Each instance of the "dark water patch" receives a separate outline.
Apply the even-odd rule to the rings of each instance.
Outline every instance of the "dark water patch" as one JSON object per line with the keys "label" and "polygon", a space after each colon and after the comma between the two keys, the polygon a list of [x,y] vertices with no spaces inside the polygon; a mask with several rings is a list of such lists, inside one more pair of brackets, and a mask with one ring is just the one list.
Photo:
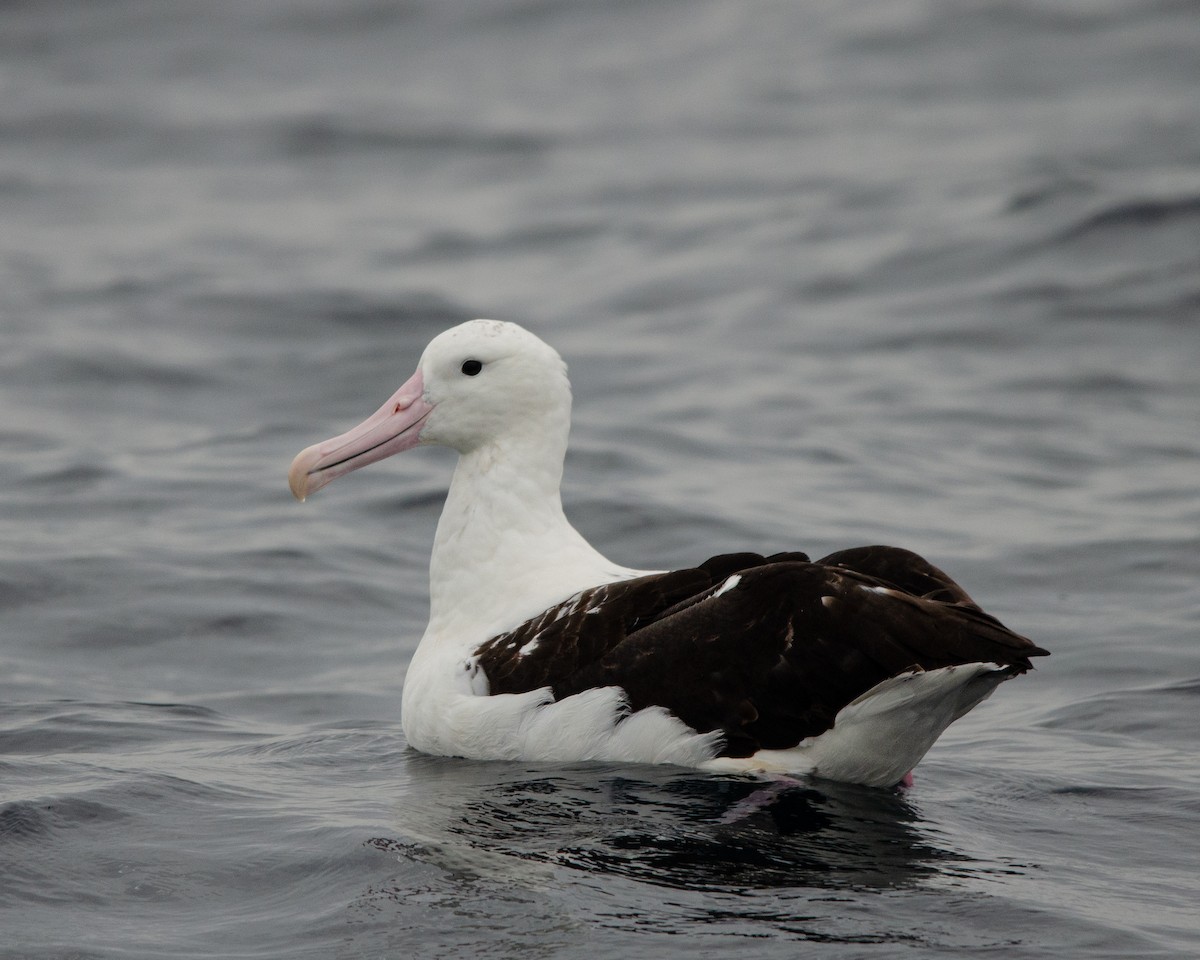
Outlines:
{"label": "dark water patch", "polygon": [[714,270],[698,264],[692,269],[685,270],[682,276],[660,276],[638,282],[625,284],[619,291],[605,296],[602,305],[606,313],[643,316],[649,326],[652,318],[659,314],[671,315],[709,301],[728,285],[730,275],[724,270]]}
{"label": "dark water patch", "polygon": [[1096,211],[1062,231],[1054,239],[1054,243],[1064,243],[1080,239],[1088,239],[1108,231],[1120,231],[1139,230],[1169,225],[1179,221],[1194,225],[1200,231],[1200,196],[1185,195],[1179,197],[1164,199],[1145,198],[1113,203]]}
{"label": "dark water patch", "polygon": [[2,173],[0,177],[0,195],[8,200],[21,200],[34,198],[43,195],[45,191],[45,187],[32,177],[14,173]]}
{"label": "dark water patch", "polygon": [[1185,747],[1193,743],[1196,735],[1196,714],[1200,697],[1200,680],[1190,680],[1182,683],[1115,691],[1097,695],[1057,710],[1041,723],[1052,729],[1071,729],[1115,734]]}
{"label": "dark water patch", "polygon": [[1050,789],[1052,796],[1079,798],[1085,802],[1102,801],[1120,808],[1136,807],[1147,809],[1183,798],[1195,800],[1184,792],[1176,789],[1160,787],[1108,784],[1071,784]]}
{"label": "dark water patch", "polygon": [[[763,202],[764,186],[761,178],[747,174],[733,175],[719,172],[715,175],[696,180],[683,180],[661,174],[643,179],[607,182],[583,198],[594,211],[628,208],[633,211],[644,210],[648,203],[691,203],[702,209],[709,207],[720,211],[723,201],[744,201]],[[820,195],[829,190],[843,191],[838,200],[850,209],[867,208],[890,197],[886,189],[858,189],[838,179],[806,175],[788,169],[779,180],[771,179],[771,192],[795,202],[799,197]],[[758,218],[748,217],[743,221],[746,226],[758,225]],[[645,232],[643,239],[651,239],[658,234],[640,228],[639,233]]]}
{"label": "dark water patch", "polygon": [[294,31],[301,37],[362,33],[374,33],[381,30],[388,31],[425,18],[430,11],[421,2],[391,2],[387,0],[354,0],[354,2],[336,4],[330,7],[298,5],[274,6],[265,13],[280,27]]}
{"label": "dark water patch", "polygon": [[143,120],[126,112],[72,109],[58,110],[43,109],[37,113],[22,117],[7,117],[0,125],[0,142],[24,145],[40,142],[45,149],[63,148],[73,144],[85,144],[94,149],[133,138],[146,137],[154,127]]}
{"label": "dark water patch", "polygon": [[[209,164],[243,163],[267,160],[261,134],[255,127],[204,122],[194,118],[182,119],[166,114],[135,113],[99,107],[91,109],[71,109],[46,111],[0,124],[0,143],[7,141],[11,148],[31,152],[52,152],[68,158],[85,149],[97,167],[118,170],[132,166],[169,166],[174,163]],[[73,177],[59,189],[78,190],[86,199],[80,207],[98,209],[97,198],[82,192],[78,178]],[[38,185],[36,195],[53,199],[54,192]]]}
{"label": "dark water patch", "polygon": [[196,278],[191,272],[172,273],[166,276],[155,273],[131,273],[95,282],[56,283],[42,291],[42,297],[46,303],[65,310],[78,310],[94,317],[98,314],[108,316],[113,315],[100,308],[107,307],[120,311],[120,327],[129,322],[158,324],[162,316],[153,309],[175,299],[188,282]]}
{"label": "dark water patch", "polygon": [[[260,579],[244,574],[230,579],[230,587],[214,605],[215,579],[209,573],[183,582],[169,564],[156,565],[152,558],[142,566],[114,562],[111,557],[99,557],[94,565],[100,576],[84,575],[76,568],[73,582],[64,579],[64,590],[56,595],[68,599],[57,607],[43,603],[35,618],[34,608],[23,618],[21,633],[17,638],[25,652],[56,650],[74,664],[103,668],[105,678],[118,662],[127,670],[144,668],[154,657],[167,656],[196,661],[209,657],[208,668],[218,667],[229,658],[263,656],[273,646],[285,641],[291,624],[267,602],[249,604],[243,597]],[[156,604],[134,602],[128,584],[137,582],[145,591],[162,591]]]}
{"label": "dark water patch", "polygon": [[864,291],[864,285],[859,277],[840,273],[826,273],[796,285],[792,293],[792,298],[801,303],[810,304],[814,302],[832,302],[859,295]]}
{"label": "dark water patch", "polygon": [[1074,323],[1095,321],[1114,324],[1157,323],[1186,327],[1194,323],[1200,303],[1200,288],[1196,288],[1196,278],[1200,276],[1200,261],[1164,266],[1157,275],[1148,275],[1142,271],[1119,273],[1109,279],[1088,284],[1072,284],[1050,281],[1027,285],[1017,284],[998,294],[997,299],[1008,303],[1033,305],[1039,309],[1039,315],[1053,320]]}
{"label": "dark water patch", "polygon": [[593,477],[607,475],[615,477],[634,478],[647,469],[646,459],[636,451],[595,436],[608,428],[601,422],[596,424],[595,432],[589,430],[589,436],[579,438],[568,451],[566,473],[569,480],[573,476],[584,476]]}
{"label": "dark water patch", "polygon": [[[579,887],[589,925],[652,941],[684,934],[729,943],[782,943],[797,939],[840,945],[930,943],[943,947],[1025,941],[1015,930],[1007,939],[993,924],[950,923],[947,890],[966,913],[985,915],[991,897],[970,891],[978,884],[1005,884],[1031,871],[1011,858],[1002,871],[991,856],[981,862],[927,828],[914,807],[897,795],[822,784],[780,786],[656,770],[641,778],[631,770],[613,773],[600,766],[588,775],[582,768],[518,775],[488,763],[481,772],[449,761],[420,760],[407,766],[422,777],[409,783],[398,837],[377,836],[370,843],[410,866],[404,874],[418,877],[421,864],[436,865],[443,875],[462,875],[457,887],[534,892]],[[504,915],[508,910],[497,903],[479,907],[479,916]],[[869,895],[873,908],[861,914],[853,905]],[[404,903],[404,882],[388,898]],[[915,923],[913,909],[927,918]]]}
{"label": "dark water patch", "polygon": [[485,131],[477,128],[444,126],[430,127],[397,121],[394,126],[382,126],[376,121],[353,122],[348,119],[331,116],[313,116],[293,123],[280,134],[281,148],[286,155],[301,158],[333,156],[381,151],[385,152],[487,156],[513,156],[528,160],[537,157],[554,147],[554,140],[545,134],[518,130]]}
{"label": "dark water patch", "polygon": [[252,639],[261,643],[268,638],[283,636],[293,620],[281,614],[256,609],[251,611],[225,613],[186,624],[183,628],[190,639],[198,640]]}
{"label": "dark water patch", "polygon": [[1015,377],[1002,383],[1003,389],[1017,393],[1032,391],[1059,396],[1063,394],[1084,396],[1091,395],[1108,400],[1133,397],[1141,397],[1161,391],[1165,385],[1162,380],[1148,376],[1117,370],[1065,370],[1046,375]]}
{"label": "dark water patch", "polygon": [[1074,283],[1062,280],[1043,280],[1030,283],[1016,282],[997,290],[993,298],[1001,304],[1030,305],[1040,307],[1040,316],[1064,320],[1099,320],[1119,323],[1128,320],[1164,320],[1169,323],[1191,323],[1195,316],[1195,307],[1200,305],[1200,290],[1189,289],[1200,269],[1199,262],[1166,266],[1150,276],[1144,271],[1121,272],[1098,280]]}
{"label": "dark water patch", "polygon": [[93,488],[105,480],[117,475],[116,471],[94,463],[84,463],[71,465],[35,473],[31,473],[22,478],[21,484],[37,488],[48,488],[52,491],[61,494],[79,493]]}
{"label": "dark water patch", "polygon": [[51,567],[24,562],[0,562],[0,608],[13,609],[27,605],[40,603],[69,594],[69,587]]}
{"label": "dark water patch", "polygon": [[[1078,584],[1074,574],[1115,586],[1124,582],[1122,575],[1134,565],[1145,563],[1157,565],[1165,558],[1174,558],[1187,569],[1194,569],[1196,562],[1196,537],[1189,531],[1181,531],[1178,536],[1169,538],[1141,537],[1118,539],[1079,537],[1070,541],[1058,540],[1047,544],[1027,547],[1016,552],[1009,560],[1015,567],[1043,577],[1053,574],[1054,582],[1066,587]],[[1161,569],[1154,565],[1149,569]]]}
{"label": "dark water patch", "polygon": [[109,349],[80,354],[57,351],[26,357],[23,363],[11,369],[8,375],[10,384],[30,386],[69,383],[73,391],[86,387],[114,389],[126,386],[133,386],[172,390],[193,390],[215,386],[220,378],[213,372],[190,364],[156,362],[143,354]]}
{"label": "dark water patch", "polygon": [[51,704],[12,704],[0,709],[0,749],[9,754],[48,755],[74,754],[110,750],[128,750],[158,745],[164,738],[208,738],[216,734],[235,734],[237,728],[211,710],[189,704],[93,703],[65,701]]}
{"label": "dark water patch", "polygon": [[13,801],[0,806],[0,847],[19,841],[42,841],[61,830],[79,827],[89,827],[126,820],[130,815],[117,805],[94,800],[84,796],[45,797],[35,800]]}
{"label": "dark water patch", "polygon": [[[428,522],[432,531],[444,505],[452,473],[448,469],[442,480],[429,484],[423,483],[413,484],[412,488],[397,495],[394,484],[382,484],[378,490],[365,494],[359,504],[364,515],[373,518],[373,522],[383,522],[389,525],[411,524],[419,522]],[[395,557],[381,554],[379,559],[390,564],[395,564]]]}
{"label": "dark water patch", "polygon": [[474,317],[474,313],[440,294],[416,292],[389,297],[376,297],[346,289],[341,290],[322,288],[262,295],[239,293],[217,295],[210,293],[197,294],[188,298],[190,308],[206,315],[222,317],[232,331],[267,333],[275,336],[300,324],[328,325],[360,331],[393,334],[400,330],[414,338],[425,335],[431,337],[447,327]]}
{"label": "dark water patch", "polygon": [[945,55],[945,49],[965,44],[969,38],[985,35],[1019,44],[1029,43],[1031,34],[1043,40],[1060,36],[1082,42],[1092,34],[1115,28],[1136,17],[1115,7],[1059,7],[1010,3],[995,6],[964,9],[960,17],[951,22],[931,11],[915,10],[904,16],[890,16],[878,24],[866,18],[862,23],[851,21],[853,28],[839,38],[847,53],[856,55],[884,52],[899,52],[911,55]]}
{"label": "dark water patch", "polygon": [[[373,723],[355,720],[352,729],[338,729],[336,725],[324,724],[303,733],[273,737],[224,748],[214,753],[214,757],[242,757],[269,761],[282,767],[298,770],[301,766],[336,767],[350,763],[356,764],[366,757],[381,765],[398,767],[406,746],[397,724],[377,721]],[[306,706],[311,711],[311,700]]]}
{"label": "dark water patch", "polygon": [[[459,260],[464,258],[494,255],[512,257],[539,251],[561,251],[562,245],[594,241],[605,233],[605,228],[596,221],[552,223],[528,226],[513,232],[491,235],[469,234],[461,232],[436,232],[426,236],[416,250],[400,259],[404,260],[441,259]],[[397,258],[385,258],[385,263]]]}
{"label": "dark water patch", "polygon": [[858,343],[857,350],[869,350],[887,354],[944,350],[975,351],[1013,350],[1023,345],[1026,336],[1019,330],[996,327],[972,327],[959,325],[938,329],[925,328],[878,335],[870,335]]}
{"label": "dark water patch", "polygon": [[6,430],[0,429],[0,443],[9,456],[22,456],[56,450],[58,446],[55,440],[41,430],[28,429],[18,430]]}
{"label": "dark water patch", "polygon": [[[378,676],[362,677],[358,683],[352,681],[341,689],[315,685],[306,689],[298,683],[283,688],[242,690],[237,692],[223,692],[207,696],[206,701],[220,706],[226,713],[275,728],[284,723],[301,725],[314,724],[329,726],[340,718],[356,718],[353,723],[363,728],[373,730],[390,730],[395,737],[399,710],[398,675],[395,686],[390,686],[386,678],[380,684]],[[264,743],[287,743],[287,738],[272,734],[265,737]],[[213,755],[219,762],[225,749],[240,751],[239,747],[217,748]],[[263,753],[252,745],[247,745],[247,753],[253,757]],[[383,688],[383,692],[366,689],[368,680]],[[347,762],[358,762],[358,758],[343,758]]]}
{"label": "dark water patch", "polygon": [[1099,316],[1173,316],[1196,295],[1196,250],[1200,242],[1200,196],[1185,194],[1172,198],[1113,199],[1092,212],[1058,213],[1054,224],[1030,227],[1029,236],[1010,242],[995,260],[1009,276],[999,298],[1043,301],[1068,318],[1079,313],[1093,313]]}
{"label": "dark water patch", "polygon": [[1091,178],[1069,175],[1062,175],[1046,178],[1036,186],[1024,187],[1010,197],[1006,206],[1006,213],[1022,213],[1062,201],[1094,196],[1098,189],[1097,183]]}
{"label": "dark water patch", "polygon": [[617,544],[620,549],[607,551],[613,558],[634,567],[649,569],[666,569],[701,560],[717,553],[751,548],[745,528],[733,519],[705,512],[702,505],[690,507],[677,497],[634,500],[590,497],[586,499],[576,496],[571,501],[571,520],[592,542]]}
{"label": "dark water patch", "polygon": [[139,771],[133,776],[106,787],[106,791],[119,797],[140,816],[157,815],[168,821],[172,818],[172,811],[190,807],[195,811],[195,815],[211,821],[223,821],[230,811],[244,805],[251,807],[276,795],[270,783],[259,781],[244,784],[225,779],[197,764],[195,773],[187,776],[169,771],[173,768],[169,754],[163,766],[169,768]]}
{"label": "dark water patch", "polygon": [[273,567],[281,564],[290,566],[309,559],[315,555],[314,551],[281,545],[254,549],[234,549],[229,555],[238,559],[237,566],[256,567]]}
{"label": "dark water patch", "polygon": [[[688,891],[819,887],[826,890],[892,887],[916,883],[945,869],[970,870],[968,861],[922,837],[915,811],[901,799],[883,792],[824,785],[820,787],[692,776],[666,771],[645,780],[604,774],[602,767],[594,780],[578,773],[518,779],[507,776],[493,786],[462,786],[437,834],[451,837],[484,853],[566,867],[589,874],[619,877],[656,887]],[[428,839],[416,820],[414,837]]]}

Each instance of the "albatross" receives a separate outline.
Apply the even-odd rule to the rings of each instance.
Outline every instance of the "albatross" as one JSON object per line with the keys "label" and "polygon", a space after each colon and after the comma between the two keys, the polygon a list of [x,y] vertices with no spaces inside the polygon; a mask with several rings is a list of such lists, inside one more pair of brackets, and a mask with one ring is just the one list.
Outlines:
{"label": "albatross", "polygon": [[476,759],[646,762],[729,772],[812,776],[876,786],[911,782],[911,771],[945,729],[1047,652],[984,612],[953,579],[913,552],[889,546],[852,547],[812,562],[803,552],[718,555],[685,569],[654,571],[625,567],[602,556],[567,520],[559,493],[570,423],[571,393],[564,361],[546,342],[514,323],[478,319],[453,327],[429,342],[413,375],[375,413],[350,431],[302,450],[288,471],[291,490],[300,501],[342,475],[410,448],[439,443],[460,454],[431,550],[429,623],[404,677],[401,722],[409,745],[423,752]]}

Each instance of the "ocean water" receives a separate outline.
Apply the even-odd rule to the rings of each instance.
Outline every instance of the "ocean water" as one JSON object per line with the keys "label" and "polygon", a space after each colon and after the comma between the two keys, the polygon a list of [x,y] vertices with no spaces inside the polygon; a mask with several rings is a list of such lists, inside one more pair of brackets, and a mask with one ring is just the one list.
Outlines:
{"label": "ocean water", "polygon": [[[18,1],[0,4],[0,957],[8,958],[795,957],[1193,958],[1200,952],[1200,10],[1184,0],[875,0],[791,2],[500,0]],[[688,564],[725,549],[829,551],[875,541],[911,547],[950,571],[986,608],[1054,653],[949,730],[903,795],[812,781],[753,807],[754,783],[664,767],[468,763],[410,751],[398,723],[402,675],[427,615],[426,561],[452,459],[419,449],[343,480],[302,506],[288,496],[285,471],[297,450],[361,420],[410,374],[425,343],[443,328],[476,315],[520,321],[554,344],[571,364],[576,416],[564,497],[575,524],[612,559],[648,568]]]}

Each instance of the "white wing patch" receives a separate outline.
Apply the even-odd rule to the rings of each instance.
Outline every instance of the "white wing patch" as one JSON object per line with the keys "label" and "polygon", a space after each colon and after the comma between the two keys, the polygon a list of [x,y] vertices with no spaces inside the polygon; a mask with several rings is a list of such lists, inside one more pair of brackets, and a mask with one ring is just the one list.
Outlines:
{"label": "white wing patch", "polygon": [[522,658],[534,652],[539,646],[542,634],[540,632],[528,641],[517,650],[517,655]]}
{"label": "white wing patch", "polygon": [[717,598],[737,587],[742,578],[740,574],[733,574],[725,580],[719,589],[712,594],[712,598]]}

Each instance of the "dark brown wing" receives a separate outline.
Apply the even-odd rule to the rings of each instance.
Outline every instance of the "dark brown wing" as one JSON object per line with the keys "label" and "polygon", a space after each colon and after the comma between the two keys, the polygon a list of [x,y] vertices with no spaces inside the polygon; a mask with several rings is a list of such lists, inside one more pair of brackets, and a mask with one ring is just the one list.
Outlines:
{"label": "dark brown wing", "polygon": [[816,561],[823,566],[834,566],[870,576],[916,596],[981,610],[962,588],[945,573],[914,552],[890,546],[874,545],[841,550]]}
{"label": "dark brown wing", "polygon": [[784,749],[828,729],[841,708],[883,680],[912,669],[932,669],[961,663],[994,662],[1018,672],[1031,668],[1029,657],[1046,653],[983,612],[948,577],[918,557],[890,548],[868,548],[867,565],[892,575],[891,580],[844,567],[852,551],[832,556],[832,565],[806,562],[801,555],[719,557],[696,569],[649,577],[588,590],[513,631],[485,643],[478,653],[493,693],[519,692],[549,685],[558,699],[595,687],[614,685],[622,687],[633,710],[661,705],[697,731],[723,731],[726,755],[747,756],[759,749]]}
{"label": "dark brown wing", "polygon": [[642,626],[678,602],[705,590],[712,582],[702,571],[687,569],[599,586],[580,592],[520,625],[514,630],[489,639],[476,650],[477,662],[488,678],[490,694],[519,693],[552,685],[556,679],[572,674],[601,658]]}
{"label": "dark brown wing", "polygon": [[803,553],[782,554],[768,558],[750,553],[715,556],[696,568],[651,575],[584,590],[539,614],[514,630],[489,639],[476,650],[478,662],[489,681],[489,693],[519,693],[550,686],[592,664],[649,623],[667,617],[707,596],[721,582],[736,571],[773,562],[780,558],[808,560]]}

